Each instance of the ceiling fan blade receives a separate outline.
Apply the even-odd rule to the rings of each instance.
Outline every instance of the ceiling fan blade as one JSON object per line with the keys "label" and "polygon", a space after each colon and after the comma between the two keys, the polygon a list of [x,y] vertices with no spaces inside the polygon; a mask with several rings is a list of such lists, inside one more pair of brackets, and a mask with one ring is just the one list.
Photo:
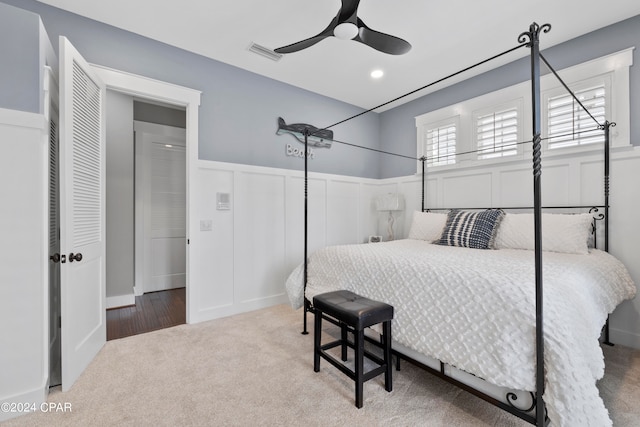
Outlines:
{"label": "ceiling fan blade", "polygon": [[274,52],[284,54],[296,52],[307,48],[312,46],[326,38],[332,35],[330,34],[321,34],[292,44],[278,48],[274,49]]}
{"label": "ceiling fan blade", "polygon": [[349,22],[356,23],[356,16],[357,10],[359,6],[360,0],[342,0],[342,5],[337,17],[339,23],[345,22]]}
{"label": "ceiling fan blade", "polygon": [[411,44],[400,38],[373,30],[366,25],[362,20],[358,18],[359,35],[353,39],[382,52],[393,55],[399,55],[407,53],[411,48]]}
{"label": "ceiling fan blade", "polygon": [[312,46],[319,42],[328,37],[333,36],[333,32],[335,28],[338,24],[338,16],[334,17],[330,23],[323,31],[316,35],[307,39],[288,45],[278,48],[274,49],[274,52],[284,54],[296,52]]}

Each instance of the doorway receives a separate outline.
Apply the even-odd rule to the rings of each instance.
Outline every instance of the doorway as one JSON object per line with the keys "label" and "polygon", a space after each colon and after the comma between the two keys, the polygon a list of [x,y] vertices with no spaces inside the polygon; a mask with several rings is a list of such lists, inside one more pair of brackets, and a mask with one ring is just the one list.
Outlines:
{"label": "doorway", "polygon": [[[191,194],[193,187],[188,183],[195,182],[198,147],[198,121],[201,92],[199,91],[115,70],[93,65],[94,69],[110,91],[124,95],[132,96],[151,105],[157,105],[183,109],[184,125],[186,136],[186,174],[187,183],[186,190],[186,280],[184,292],[185,318],[186,323],[191,323],[196,318],[196,314],[191,303],[193,290],[189,280],[190,258],[189,243],[190,225],[195,221],[191,216],[193,211],[189,207],[192,199]],[[140,118],[141,121],[153,121],[149,119]],[[131,129],[129,135],[133,135],[133,129]],[[152,115],[158,117],[157,113]]]}
{"label": "doorway", "polygon": [[106,264],[107,340],[146,332],[186,322],[185,286],[186,282],[186,117],[184,109],[155,102],[150,103],[127,94],[107,90],[106,168]]}

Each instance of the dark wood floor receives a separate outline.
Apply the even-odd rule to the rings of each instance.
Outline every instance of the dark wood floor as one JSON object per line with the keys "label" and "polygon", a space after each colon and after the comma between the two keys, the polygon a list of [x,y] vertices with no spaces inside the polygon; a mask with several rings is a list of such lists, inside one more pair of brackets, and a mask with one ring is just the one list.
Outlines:
{"label": "dark wood floor", "polygon": [[149,293],[135,297],[135,306],[110,309],[106,312],[107,326],[107,340],[111,340],[162,329],[186,323],[186,307],[185,288],[179,288],[170,290]]}

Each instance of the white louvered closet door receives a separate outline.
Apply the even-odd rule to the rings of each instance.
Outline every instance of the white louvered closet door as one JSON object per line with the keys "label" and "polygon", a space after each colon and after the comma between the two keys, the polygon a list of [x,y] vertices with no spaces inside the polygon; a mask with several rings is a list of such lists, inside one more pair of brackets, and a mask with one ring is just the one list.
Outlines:
{"label": "white louvered closet door", "polygon": [[68,390],[106,342],[105,273],[105,216],[104,145],[105,137],[104,114],[105,86],[94,74],[86,62],[65,37],[60,37],[60,248],[64,258],[61,262],[62,388]]}

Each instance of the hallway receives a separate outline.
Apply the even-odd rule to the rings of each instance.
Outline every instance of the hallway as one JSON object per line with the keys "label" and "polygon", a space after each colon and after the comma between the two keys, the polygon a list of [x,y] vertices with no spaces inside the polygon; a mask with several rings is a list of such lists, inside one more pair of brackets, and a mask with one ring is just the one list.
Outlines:
{"label": "hallway", "polygon": [[148,293],[135,297],[136,305],[110,309],[106,313],[107,325],[107,340],[112,340],[166,328],[186,323],[186,303],[185,288],[179,288],[168,290]]}

